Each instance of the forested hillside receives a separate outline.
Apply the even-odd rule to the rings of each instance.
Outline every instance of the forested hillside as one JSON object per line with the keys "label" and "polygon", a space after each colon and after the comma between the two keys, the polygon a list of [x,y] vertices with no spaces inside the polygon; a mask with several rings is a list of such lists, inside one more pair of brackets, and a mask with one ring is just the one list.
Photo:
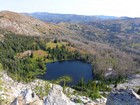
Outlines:
{"label": "forested hillside", "polygon": [[28,82],[34,79],[36,75],[40,74],[45,72],[46,68],[45,69],[44,61],[41,59],[32,60],[31,57],[31,55],[26,57],[22,59],[19,59],[17,56],[18,53],[23,52],[27,50],[34,50],[39,48],[44,46],[39,43],[41,43],[37,38],[35,43],[35,37],[29,37],[23,36],[17,37],[19,36],[9,33],[11,34],[3,35],[5,36],[4,41],[0,42],[0,62],[2,63],[3,67],[7,72],[9,76],[10,76],[14,79],[18,81]]}
{"label": "forested hillside", "polygon": [[49,62],[67,60],[79,59],[82,60],[87,60],[87,56],[84,54],[82,54],[86,56],[82,56],[80,52],[73,47],[70,46],[68,42],[61,42],[56,39],[52,41],[46,37],[45,36],[42,40],[42,37],[32,36],[17,35],[13,33],[9,32],[10,33],[4,34],[4,38],[0,43],[0,61],[3,66],[3,67],[7,72],[9,76],[18,81],[27,82],[29,82],[35,79],[39,74],[43,74],[46,72],[46,68],[45,63]]}
{"label": "forested hillside", "polygon": [[[45,72],[45,68],[44,63],[49,62],[64,60],[75,59],[83,60],[92,64],[93,68],[93,72],[96,78],[100,79],[107,78],[111,78],[116,79],[120,77],[126,77],[131,74],[138,73],[140,69],[139,43],[139,26],[140,22],[139,19],[130,19],[112,20],[84,23],[68,23],[70,22],[54,24],[49,23],[45,23],[36,19],[21,14],[10,12],[0,12],[0,19],[0,48],[1,52],[0,61],[3,65],[4,69],[7,70],[8,74],[12,77],[19,81],[23,79],[24,82],[32,81],[37,75]],[[113,71],[108,71],[111,69]]]}

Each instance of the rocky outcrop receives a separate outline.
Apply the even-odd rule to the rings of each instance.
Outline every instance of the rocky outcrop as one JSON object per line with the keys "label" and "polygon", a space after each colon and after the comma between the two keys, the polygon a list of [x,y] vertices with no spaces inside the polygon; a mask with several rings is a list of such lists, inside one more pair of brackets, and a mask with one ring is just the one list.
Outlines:
{"label": "rocky outcrop", "polygon": [[137,92],[140,86],[140,74],[135,74],[137,75],[132,75],[128,77],[126,82],[122,83],[117,85],[117,88],[131,88],[136,90]]}
{"label": "rocky outcrop", "polygon": [[132,90],[121,89],[119,90],[114,90],[109,94],[106,105],[140,105],[140,96],[137,94]]}
{"label": "rocky outcrop", "polygon": [[33,92],[32,91],[31,89],[26,89],[22,91],[20,95],[16,98],[14,100],[11,104],[12,105],[29,105],[27,104],[36,105],[75,105],[77,104],[73,102],[67,97],[66,96],[62,91],[63,91],[62,87],[58,85],[53,85],[53,86],[50,90],[49,94],[45,97],[44,96],[44,100],[40,100],[37,95]]}
{"label": "rocky outcrop", "polygon": [[32,91],[31,89],[26,89],[20,92],[22,93],[16,98],[14,100],[11,104],[12,105],[26,105],[30,104],[37,105],[43,105],[43,101],[39,99],[37,95],[33,92]]}
{"label": "rocky outcrop", "polygon": [[9,105],[19,105],[18,100],[18,98],[13,99],[15,100]]}
{"label": "rocky outcrop", "polygon": [[72,101],[76,103],[78,100],[82,103],[79,105],[105,105],[105,104],[107,100],[107,99],[102,96],[100,99],[97,99],[93,100],[88,97],[84,96],[76,95],[71,95],[70,97]]}
{"label": "rocky outcrop", "polygon": [[25,103],[27,104],[33,102],[40,99],[38,97],[34,92],[33,93],[31,89],[26,89],[22,91],[20,96],[21,96]]}
{"label": "rocky outcrop", "polygon": [[[63,93],[63,88],[59,85],[52,84],[45,81],[40,80],[36,80],[28,84],[19,83],[12,80],[6,73],[2,72],[0,72],[1,75],[2,73],[2,77],[1,78],[3,83],[2,85],[3,89],[0,92],[0,96],[3,97],[1,98],[7,101],[7,102],[1,105],[105,105],[106,101],[106,98],[104,98],[93,100],[88,97],[84,96],[81,96],[77,94],[72,94],[76,91],[74,89],[67,87],[65,91],[66,94]],[[45,83],[49,84],[49,90],[48,95],[41,97],[40,96],[41,92],[39,95],[40,89],[44,91],[43,88]],[[36,87],[40,87],[42,88],[37,88],[37,90],[36,91]],[[68,95],[68,96],[66,95],[67,93]]]}
{"label": "rocky outcrop", "polygon": [[44,101],[44,105],[76,105],[71,101],[70,100],[70,99],[66,97],[62,91],[63,91],[62,87],[58,85],[53,85],[51,90],[50,91],[48,95],[45,99]]}
{"label": "rocky outcrop", "polygon": [[[33,102],[35,103],[36,101],[38,102],[40,101],[39,97],[35,94],[34,89],[37,86],[41,86],[39,85],[43,86],[44,83],[45,85],[45,81],[37,80],[34,81],[28,84],[19,83],[12,80],[7,74],[8,73],[2,72],[0,72],[1,76],[2,75],[0,79],[2,80],[2,87],[1,87],[2,89],[0,91],[0,98],[1,98],[5,101],[6,101],[7,104],[6,104],[5,103],[1,105],[10,105],[10,104],[15,105],[24,105],[21,103],[33,103]],[[33,104],[36,105],[41,105],[41,104]],[[19,103],[17,104],[14,103]],[[43,101],[42,102],[43,104]]]}

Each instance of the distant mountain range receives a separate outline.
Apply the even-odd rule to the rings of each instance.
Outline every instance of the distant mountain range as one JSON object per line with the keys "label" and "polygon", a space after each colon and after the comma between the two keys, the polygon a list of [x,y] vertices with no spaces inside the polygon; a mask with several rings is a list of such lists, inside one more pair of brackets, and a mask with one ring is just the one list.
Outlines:
{"label": "distant mountain range", "polygon": [[102,21],[106,20],[110,20],[125,19],[129,17],[122,17],[108,16],[101,15],[97,16],[99,15],[91,16],[78,15],[72,14],[59,14],[43,12],[35,12],[33,13],[23,13],[25,14],[33,17],[43,21],[55,23],[66,22],[77,22],[77,23],[81,22],[79,23],[83,22],[81,23],[87,22]]}
{"label": "distant mountain range", "polygon": [[117,48],[124,47],[120,49],[124,49],[133,52],[137,54],[140,54],[139,52],[140,48],[139,44],[140,42],[140,18],[121,17],[109,16],[86,16],[82,15],[66,14],[55,14],[43,12],[37,12],[33,13],[24,13],[37,19],[41,20],[45,22],[49,22],[54,23],[59,26],[64,28],[64,30],[68,30],[74,33],[74,35],[78,35],[80,38],[83,37],[94,42],[107,43],[111,45],[119,47]]}

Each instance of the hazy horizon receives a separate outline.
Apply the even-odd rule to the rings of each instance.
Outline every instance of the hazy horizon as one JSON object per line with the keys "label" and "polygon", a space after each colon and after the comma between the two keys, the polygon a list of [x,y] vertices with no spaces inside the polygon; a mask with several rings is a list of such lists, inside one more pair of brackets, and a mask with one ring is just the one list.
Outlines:
{"label": "hazy horizon", "polygon": [[69,1],[63,0],[58,0],[60,1],[52,0],[38,0],[40,1],[26,0],[23,1],[13,0],[11,3],[10,0],[0,0],[1,4],[0,9],[0,11],[4,11],[4,10],[16,12],[22,13],[27,12],[25,13],[42,12],[52,13],[65,14],[73,14],[80,15],[93,16],[97,15],[98,16],[108,16],[125,17],[140,17],[140,14],[139,9],[140,11],[139,1],[137,0],[100,0],[87,0],[89,1],[83,0],[67,0]]}

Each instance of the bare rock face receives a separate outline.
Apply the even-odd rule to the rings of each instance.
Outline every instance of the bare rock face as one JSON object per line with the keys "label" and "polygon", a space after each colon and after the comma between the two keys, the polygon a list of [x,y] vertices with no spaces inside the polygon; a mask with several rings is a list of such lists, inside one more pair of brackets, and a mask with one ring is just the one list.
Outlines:
{"label": "bare rock face", "polygon": [[75,105],[77,104],[71,101],[70,100],[67,96],[66,98],[66,95],[64,95],[62,87],[58,85],[53,85],[52,88],[49,93],[45,98],[44,96],[44,100],[40,100],[36,94],[34,93],[33,93],[31,89],[26,89],[22,91],[20,95],[16,98],[14,100],[11,104],[12,105],[29,105],[27,104],[36,105]]}
{"label": "bare rock face", "polygon": [[13,99],[15,100],[9,105],[19,105],[18,100],[18,98]]}
{"label": "bare rock face", "polygon": [[140,96],[137,94],[132,90],[121,89],[119,90],[114,90],[109,94],[106,105],[140,105]]}
{"label": "bare rock face", "polygon": [[37,99],[34,95],[34,98],[32,94],[35,94],[31,92],[33,91],[30,89],[25,89],[25,90],[21,92],[21,96],[22,96],[26,103],[28,103],[32,102]]}
{"label": "bare rock face", "polygon": [[26,105],[30,104],[37,105],[43,105],[43,101],[39,99],[37,95],[33,92],[32,91],[31,89],[26,89],[20,92],[22,93],[16,98],[14,100],[11,104],[12,105]]}
{"label": "bare rock face", "polygon": [[58,85],[53,85],[51,90],[50,91],[48,95],[45,99],[44,101],[44,105],[75,105],[75,103],[73,103],[73,102],[68,99],[70,98],[68,98],[64,95],[62,91],[63,91],[62,87]]}

